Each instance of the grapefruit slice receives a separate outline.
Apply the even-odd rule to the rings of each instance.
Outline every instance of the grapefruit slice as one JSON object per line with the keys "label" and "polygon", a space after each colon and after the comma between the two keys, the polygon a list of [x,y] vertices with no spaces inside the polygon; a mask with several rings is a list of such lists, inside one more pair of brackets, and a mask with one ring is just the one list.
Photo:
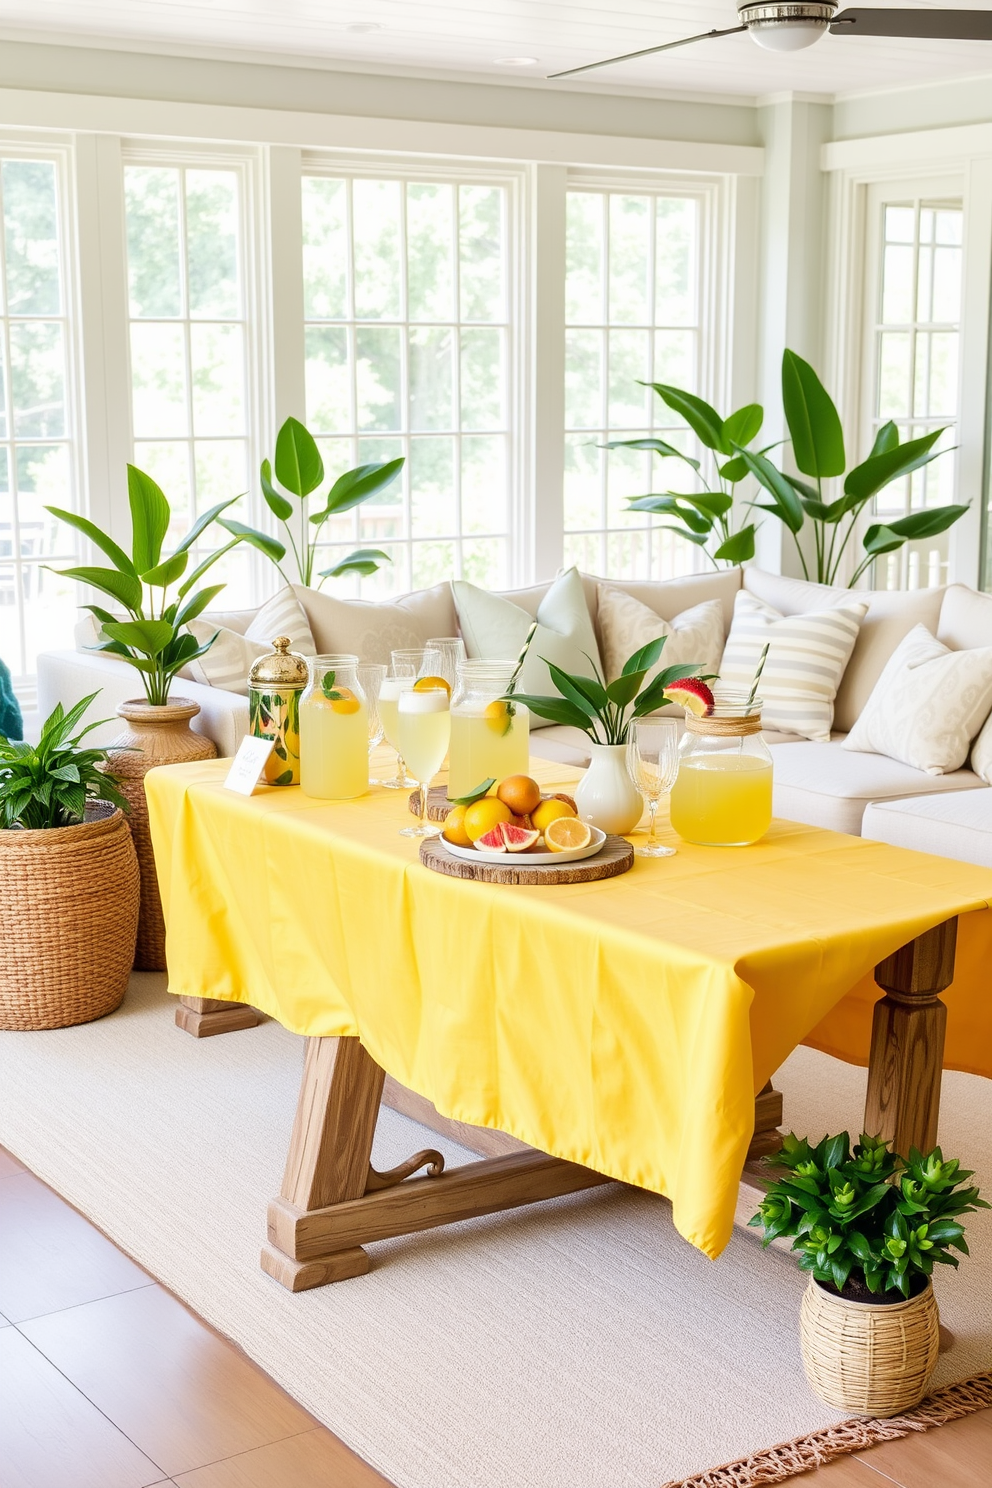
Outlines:
{"label": "grapefruit slice", "polygon": [[526,851],[537,843],[541,834],[535,830],[528,830],[512,823],[500,823],[498,830],[502,835],[507,852],[517,853]]}
{"label": "grapefruit slice", "polygon": [[474,846],[478,849],[494,852],[507,852],[507,845],[504,839],[502,830],[506,823],[500,823],[483,835],[475,839]]}
{"label": "grapefruit slice", "polygon": [[707,684],[698,678],[682,678],[665,689],[663,695],[666,700],[681,706],[698,717],[708,716],[714,708],[714,696]]}

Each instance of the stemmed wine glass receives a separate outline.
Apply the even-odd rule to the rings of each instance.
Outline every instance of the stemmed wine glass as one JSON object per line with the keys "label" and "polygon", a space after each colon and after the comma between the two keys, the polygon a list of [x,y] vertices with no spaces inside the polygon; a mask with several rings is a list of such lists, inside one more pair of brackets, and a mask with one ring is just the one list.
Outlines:
{"label": "stemmed wine glass", "polygon": [[380,663],[362,663],[357,669],[359,683],[365,693],[367,701],[368,733],[368,750],[370,755],[383,739],[384,730],[379,708],[379,697],[382,683],[386,675],[387,667]]}
{"label": "stemmed wine glass", "polygon": [[677,850],[659,842],[656,836],[656,814],[660,798],[670,791],[678,774],[680,730],[675,719],[648,718],[631,721],[626,758],[628,773],[645,798],[649,812],[650,828],[647,842],[635,850],[639,855],[649,857],[666,857],[674,855]]}
{"label": "stemmed wine glass", "polygon": [[426,816],[431,783],[440,769],[448,749],[450,733],[449,693],[445,687],[439,685],[422,691],[412,690],[403,691],[398,698],[397,733],[400,752],[415,776],[419,789],[419,817],[417,825],[401,829],[400,835],[418,838],[439,836],[439,828],[427,822]]}
{"label": "stemmed wine glass", "polygon": [[374,782],[391,789],[413,789],[418,783],[408,775],[397,736],[398,701],[402,693],[411,690],[419,677],[440,676],[441,654],[435,649],[426,647],[394,649],[391,653],[391,669],[380,685],[379,698],[379,713],[387,741],[397,753],[397,767],[395,776],[389,779],[378,779]]}

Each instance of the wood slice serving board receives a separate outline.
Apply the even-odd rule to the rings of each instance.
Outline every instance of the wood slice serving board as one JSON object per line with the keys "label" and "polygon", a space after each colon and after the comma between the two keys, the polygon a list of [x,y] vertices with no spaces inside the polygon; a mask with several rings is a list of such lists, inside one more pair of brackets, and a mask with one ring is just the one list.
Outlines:
{"label": "wood slice serving board", "polygon": [[462,879],[513,885],[557,885],[589,882],[608,879],[626,873],[634,864],[634,851],[632,845],[622,837],[608,835],[602,849],[593,857],[560,865],[533,863],[528,865],[524,854],[508,854],[506,864],[480,860],[477,864],[451,854],[438,838],[426,839],[420,844],[420,857],[423,864],[436,872]]}

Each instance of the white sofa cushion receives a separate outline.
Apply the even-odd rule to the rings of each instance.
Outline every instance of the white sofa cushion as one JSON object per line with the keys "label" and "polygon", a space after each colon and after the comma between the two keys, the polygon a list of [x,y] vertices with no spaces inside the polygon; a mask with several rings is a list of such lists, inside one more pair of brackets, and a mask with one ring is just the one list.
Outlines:
{"label": "white sofa cushion", "polygon": [[321,654],[349,653],[358,655],[361,661],[390,664],[392,650],[422,646],[429,638],[456,635],[456,618],[449,583],[442,584],[382,602],[342,599],[327,593],[297,585],[292,586],[307,616],[317,652]]}
{"label": "white sofa cushion", "polygon": [[938,639],[953,650],[975,649],[992,646],[992,595],[978,592],[962,584],[952,584],[944,591],[936,633]]}
{"label": "white sofa cushion", "polygon": [[827,744],[804,741],[773,746],[773,809],[776,816],[859,836],[864,812],[870,802],[944,791],[971,790],[982,786],[971,770],[962,770],[935,777],[880,755],[855,753],[842,749],[842,740],[836,739]]}
{"label": "white sofa cushion", "polygon": [[646,684],[660,671],[674,665],[697,664],[701,672],[713,673],[718,670],[723,650],[725,634],[722,605],[718,599],[709,600],[685,610],[670,621],[664,619],[619,586],[602,584],[598,586],[598,611],[602,661],[606,677],[610,680],[619,676],[628,658],[635,652],[652,641],[666,637],[661,659],[648,673]]}
{"label": "white sofa cushion", "polygon": [[843,743],[847,750],[879,753],[937,776],[964,765],[971,743],[992,708],[992,647],[953,652],[920,625],[902,640],[890,658],[857,723]]}
{"label": "white sofa cushion", "polygon": [[917,623],[923,625],[936,634],[945,592],[943,588],[909,591],[854,591],[836,586],[819,585],[749,567],[743,571],[743,587],[786,615],[851,603],[852,598],[864,600],[868,608],[846,670],[837,691],[834,708],[834,728],[841,732],[849,732],[860,715],[886,663],[900,641]]}
{"label": "white sofa cushion", "polygon": [[[509,599],[488,592],[460,579],[452,581],[459,626],[469,658],[513,661],[518,655],[534,618],[539,624],[523,667],[518,690],[524,693],[559,696],[545,661],[550,661],[567,672],[591,676],[593,666],[600,667],[599,649],[588,607],[582,579],[577,569],[571,567],[557,578],[541,600],[535,616]],[[545,727],[544,721],[532,715],[531,729]]]}
{"label": "white sofa cushion", "polygon": [[766,643],[769,648],[760,683],[763,721],[771,728],[790,730],[808,739],[826,742],[830,737],[836,692],[855,643],[867,604],[852,595],[847,604],[787,616],[745,590],[736,597],[734,617],[719,669],[722,684],[747,691],[751,686]]}
{"label": "white sofa cushion", "polygon": [[986,788],[965,793],[955,792],[870,804],[864,814],[862,835],[870,839],[992,868],[992,790]]}
{"label": "white sofa cushion", "polygon": [[216,636],[207,653],[189,663],[186,673],[195,681],[227,691],[247,696],[249,671],[254,661],[271,652],[273,640],[278,636],[288,636],[293,652],[308,657],[316,655],[316,651],[307,616],[291,586],[287,585],[261,607],[243,633],[203,618],[191,621],[187,627],[201,645]]}

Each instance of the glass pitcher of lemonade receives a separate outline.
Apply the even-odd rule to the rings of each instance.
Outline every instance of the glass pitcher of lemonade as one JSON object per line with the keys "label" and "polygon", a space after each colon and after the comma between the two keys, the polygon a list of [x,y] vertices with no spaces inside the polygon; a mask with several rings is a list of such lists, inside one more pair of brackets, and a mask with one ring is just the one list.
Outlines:
{"label": "glass pitcher of lemonade", "polygon": [[687,842],[717,846],[747,846],[761,839],[772,820],[772,758],[761,732],[761,699],[755,698],[748,704],[747,693],[717,689],[714,693],[714,709],[708,717],[699,718],[687,713],[677,778],[671,793],[671,823],[676,832]]}
{"label": "glass pitcher of lemonade", "polygon": [[365,794],[369,785],[367,700],[357,676],[358,658],[354,654],[318,655],[308,660],[309,681],[300,703],[300,737],[301,783],[304,794],[325,799],[347,799]]}
{"label": "glass pitcher of lemonade", "polygon": [[521,703],[502,701],[517,664],[511,661],[462,660],[457,663],[455,689],[451,699],[448,798],[453,799],[466,795],[485,779],[492,778],[498,781],[515,774],[527,774],[529,766],[529,709]]}

